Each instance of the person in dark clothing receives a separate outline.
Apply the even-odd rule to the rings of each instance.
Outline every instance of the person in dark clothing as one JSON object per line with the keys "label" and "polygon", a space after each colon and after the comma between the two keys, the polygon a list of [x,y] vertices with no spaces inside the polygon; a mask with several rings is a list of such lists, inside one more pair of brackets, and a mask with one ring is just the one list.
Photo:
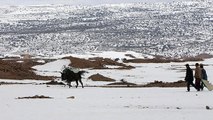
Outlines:
{"label": "person in dark clothing", "polygon": [[184,65],[186,66],[186,73],[185,80],[187,83],[187,90],[189,93],[190,89],[190,85],[192,85],[197,91],[197,89],[194,83],[193,82],[194,78],[193,74],[193,70],[190,68],[189,64]]}
{"label": "person in dark clothing", "polygon": [[[200,64],[201,72],[201,76],[202,80],[209,80],[207,78],[207,74],[205,69],[203,68],[203,64]],[[204,83],[202,82],[201,82],[201,89],[202,91],[204,87]]]}

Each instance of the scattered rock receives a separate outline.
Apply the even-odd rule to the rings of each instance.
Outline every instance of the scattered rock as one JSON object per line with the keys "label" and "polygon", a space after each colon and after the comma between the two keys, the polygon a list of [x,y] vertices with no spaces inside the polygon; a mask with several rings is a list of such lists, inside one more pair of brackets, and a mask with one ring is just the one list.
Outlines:
{"label": "scattered rock", "polygon": [[130,106],[123,106],[126,108],[130,108]]}
{"label": "scattered rock", "polygon": [[212,109],[208,106],[206,106],[207,111],[208,110],[210,110]]}
{"label": "scattered rock", "polygon": [[69,96],[71,97],[67,97],[67,99],[75,99],[75,97],[73,96]]}

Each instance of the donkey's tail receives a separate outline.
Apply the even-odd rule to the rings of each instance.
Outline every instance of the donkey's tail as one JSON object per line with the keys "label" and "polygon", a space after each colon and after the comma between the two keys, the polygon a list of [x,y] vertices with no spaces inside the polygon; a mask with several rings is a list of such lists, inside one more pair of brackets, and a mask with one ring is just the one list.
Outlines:
{"label": "donkey's tail", "polygon": [[88,73],[88,72],[83,70],[78,72],[80,73],[78,74],[83,75],[84,73]]}

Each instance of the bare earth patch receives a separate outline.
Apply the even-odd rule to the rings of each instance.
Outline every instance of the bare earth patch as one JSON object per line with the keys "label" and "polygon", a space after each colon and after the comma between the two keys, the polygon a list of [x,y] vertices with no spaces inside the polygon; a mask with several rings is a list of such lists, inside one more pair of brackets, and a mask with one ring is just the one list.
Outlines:
{"label": "bare earth patch", "polygon": [[113,86],[127,86],[128,87],[133,86],[137,86],[137,84],[128,82],[123,80],[119,81],[121,82],[116,82],[108,84],[106,85]]}
{"label": "bare earth patch", "polygon": [[145,87],[186,87],[186,82],[184,81],[180,81],[182,80],[175,82],[168,82],[156,81],[149,83],[145,85],[142,86]]}
{"label": "bare earth patch", "polygon": [[13,82],[0,82],[0,85],[11,85],[24,84],[33,84],[31,83],[25,83]]}
{"label": "bare earth patch", "polygon": [[186,87],[186,82],[184,81],[180,81],[182,80],[175,82],[168,82],[156,81],[148,83],[144,85],[141,85],[128,82],[124,81],[119,82],[111,83],[106,86],[103,87],[134,87],[132,88],[137,87]]}
{"label": "bare earth patch", "polygon": [[166,58],[160,57],[155,57],[157,58],[148,59],[150,58],[140,59],[141,58],[126,59],[123,60],[124,63],[166,63],[175,62],[179,62],[194,61],[203,61],[203,59],[199,57],[185,57],[181,59]]}
{"label": "bare earth patch", "polygon": [[87,60],[88,59],[83,59],[70,56],[71,57],[66,57],[63,59],[70,59],[71,63],[70,66],[83,69],[86,68],[101,69],[112,69],[105,66],[110,65],[117,66],[119,67],[115,69],[130,69],[134,68],[133,66],[129,66],[125,64],[121,63],[118,62],[108,58],[100,58],[102,57],[91,58]]}
{"label": "bare earth patch", "polygon": [[93,75],[92,75],[88,78],[91,79],[93,81],[100,81],[111,82],[116,81],[114,79],[106,77],[98,73]]}
{"label": "bare earth patch", "polygon": [[[50,76],[43,76],[37,75],[34,73],[32,68],[31,67],[37,63],[33,62],[33,60],[29,60],[21,62],[17,62],[16,60],[0,60],[0,79],[12,79],[21,80],[25,79],[42,80],[50,80],[54,78]],[[37,64],[39,64],[38,62]]]}
{"label": "bare earth patch", "polygon": [[52,80],[52,81],[45,83],[47,85],[66,85],[62,82],[60,82]]}
{"label": "bare earth patch", "polygon": [[18,99],[54,99],[52,97],[41,95],[35,95],[35,96],[21,97],[15,98]]}

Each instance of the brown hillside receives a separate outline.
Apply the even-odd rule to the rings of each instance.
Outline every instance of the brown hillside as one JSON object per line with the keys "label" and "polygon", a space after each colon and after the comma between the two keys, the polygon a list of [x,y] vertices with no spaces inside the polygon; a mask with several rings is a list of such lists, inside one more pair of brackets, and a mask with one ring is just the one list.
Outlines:
{"label": "brown hillside", "polygon": [[131,66],[128,66],[122,63],[117,62],[108,58],[101,58],[97,57],[95,58],[91,58],[87,60],[88,59],[83,59],[70,56],[71,57],[66,57],[63,59],[70,59],[71,63],[70,66],[83,69],[86,68],[101,69],[110,69],[105,66],[108,65],[118,66],[117,70],[118,69],[130,69],[135,67]]}
{"label": "brown hillside", "polygon": [[32,70],[34,69],[30,68],[37,63],[35,63],[33,62],[29,60],[30,61],[24,61],[20,63],[19,63],[14,60],[0,60],[0,79],[20,79],[18,80],[27,79],[44,80],[48,80],[53,79],[52,77],[48,77],[36,75]]}

